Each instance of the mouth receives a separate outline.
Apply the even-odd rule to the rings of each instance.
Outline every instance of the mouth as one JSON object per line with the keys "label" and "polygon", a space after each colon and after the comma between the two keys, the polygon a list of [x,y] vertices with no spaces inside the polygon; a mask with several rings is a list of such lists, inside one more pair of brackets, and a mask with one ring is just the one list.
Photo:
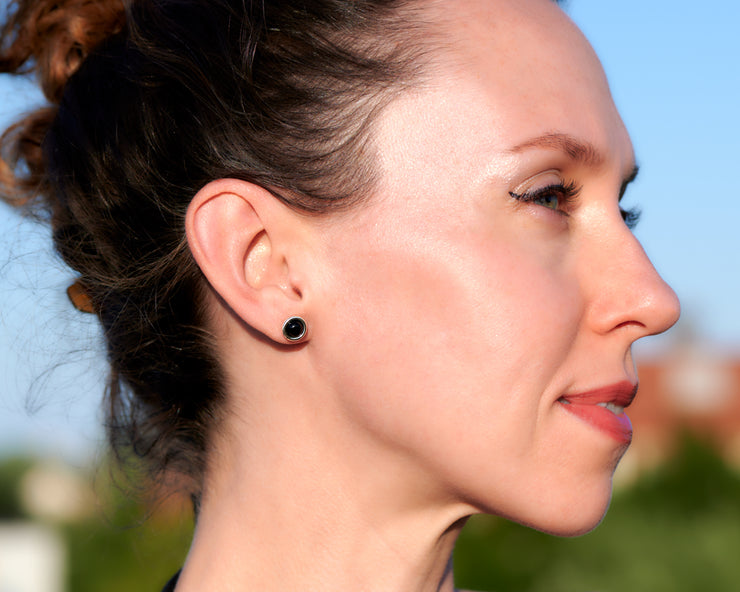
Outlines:
{"label": "mouth", "polygon": [[558,401],[565,410],[605,434],[623,444],[630,444],[632,437],[632,427],[628,416],[624,413],[624,409],[631,404],[637,393],[637,385],[626,380],[618,383],[590,391],[563,395]]}

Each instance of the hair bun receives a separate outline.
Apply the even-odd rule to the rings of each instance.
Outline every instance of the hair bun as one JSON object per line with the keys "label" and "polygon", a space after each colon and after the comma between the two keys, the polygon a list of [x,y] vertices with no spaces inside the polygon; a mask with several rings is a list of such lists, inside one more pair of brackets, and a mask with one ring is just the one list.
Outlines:
{"label": "hair bun", "polygon": [[[35,68],[43,91],[48,100],[58,102],[61,98],[66,82],[89,53],[107,38],[121,31],[125,22],[125,8],[122,0],[15,0],[16,10],[6,22],[2,32],[3,40],[13,40],[4,47],[0,59],[0,71],[21,73]],[[32,60],[32,67],[24,69],[23,65]]]}

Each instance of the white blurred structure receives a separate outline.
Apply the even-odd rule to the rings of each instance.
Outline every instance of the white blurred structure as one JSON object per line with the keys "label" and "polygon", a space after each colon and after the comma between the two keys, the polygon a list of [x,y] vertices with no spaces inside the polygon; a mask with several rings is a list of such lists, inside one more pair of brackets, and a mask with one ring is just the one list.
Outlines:
{"label": "white blurred structure", "polygon": [[0,592],[64,592],[64,576],[65,552],[62,540],[51,528],[35,524],[19,522],[0,524]]}

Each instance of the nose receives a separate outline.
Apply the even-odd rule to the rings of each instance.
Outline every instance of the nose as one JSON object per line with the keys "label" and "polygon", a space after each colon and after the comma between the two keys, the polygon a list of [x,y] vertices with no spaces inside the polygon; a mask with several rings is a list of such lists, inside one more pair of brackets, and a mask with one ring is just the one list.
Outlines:
{"label": "nose", "polygon": [[591,294],[587,314],[594,330],[603,334],[619,331],[629,336],[630,343],[642,337],[662,333],[675,324],[680,315],[680,304],[676,294],[657,272],[638,241],[629,229],[624,227],[610,239],[599,241],[602,248],[596,250],[599,254],[590,262],[591,276]]}

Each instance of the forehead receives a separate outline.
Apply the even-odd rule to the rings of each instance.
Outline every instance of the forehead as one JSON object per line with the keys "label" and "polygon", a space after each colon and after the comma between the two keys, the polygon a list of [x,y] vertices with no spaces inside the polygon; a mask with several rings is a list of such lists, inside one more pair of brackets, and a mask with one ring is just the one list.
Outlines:
{"label": "forehead", "polygon": [[403,158],[398,149],[423,151],[422,158],[432,160],[443,143],[446,162],[457,157],[461,158],[460,166],[473,167],[477,158],[489,158],[493,152],[502,154],[530,139],[548,134],[566,134],[594,146],[609,159],[620,161],[615,165],[625,169],[632,158],[631,144],[615,106],[601,65],[587,40],[562,10],[552,0],[456,0],[452,10],[450,1],[430,4],[430,25],[437,28],[439,48],[425,85],[390,106],[379,131],[381,153],[385,152],[385,163],[395,168]]}

